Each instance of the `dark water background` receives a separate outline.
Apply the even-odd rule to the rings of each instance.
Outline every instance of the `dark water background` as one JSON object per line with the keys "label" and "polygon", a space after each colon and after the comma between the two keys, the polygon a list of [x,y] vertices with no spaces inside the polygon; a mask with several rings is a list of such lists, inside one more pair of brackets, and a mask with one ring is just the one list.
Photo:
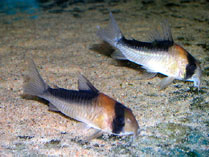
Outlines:
{"label": "dark water background", "polygon": [[[85,9],[83,10],[75,6],[78,5],[83,5],[91,3],[92,5],[93,3],[97,4],[102,2],[110,4],[121,2],[126,2],[126,0],[1,0],[0,3],[0,16],[10,16],[19,14],[20,15],[16,16],[9,21],[6,22],[10,22],[23,19],[24,18],[37,19],[41,13],[42,11],[46,11],[50,13],[54,13],[71,12],[75,17],[80,15],[76,14],[84,11]],[[67,6],[72,6],[73,4],[74,8],[69,10]],[[89,10],[94,9],[92,8],[88,8]]]}
{"label": "dark water background", "polygon": [[[19,13],[23,13],[27,14],[32,15],[36,14],[43,10],[50,10],[54,8],[58,8],[56,9],[58,10],[53,12],[62,12],[66,11],[64,9],[68,7],[70,5],[82,4],[93,3],[105,2],[106,1],[102,0],[1,0],[0,3],[0,11],[1,15],[13,15]],[[119,2],[119,0],[106,0],[107,3],[115,2]]]}

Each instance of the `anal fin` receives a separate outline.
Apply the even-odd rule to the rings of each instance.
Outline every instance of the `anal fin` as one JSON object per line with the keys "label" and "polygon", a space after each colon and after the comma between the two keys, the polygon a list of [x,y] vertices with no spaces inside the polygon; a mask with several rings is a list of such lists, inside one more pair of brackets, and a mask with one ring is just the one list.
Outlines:
{"label": "anal fin", "polygon": [[142,76],[139,77],[140,80],[146,80],[151,79],[155,77],[157,73],[153,73],[143,72]]}
{"label": "anal fin", "polygon": [[49,103],[49,104],[48,108],[49,106],[48,110],[51,111],[55,112],[59,112],[59,111],[53,104]]}
{"label": "anal fin", "polygon": [[159,87],[160,85],[160,90],[164,89],[165,88],[170,84],[172,83],[175,78],[173,77],[167,77],[165,78],[160,82]]}
{"label": "anal fin", "polygon": [[85,123],[82,123],[82,122],[77,125],[79,125],[79,129],[81,129],[83,131],[89,131],[87,130],[91,129],[91,127]]}
{"label": "anal fin", "polygon": [[111,55],[111,56],[113,59],[122,60],[127,60],[127,58],[122,54],[123,53],[118,50],[115,50]]}

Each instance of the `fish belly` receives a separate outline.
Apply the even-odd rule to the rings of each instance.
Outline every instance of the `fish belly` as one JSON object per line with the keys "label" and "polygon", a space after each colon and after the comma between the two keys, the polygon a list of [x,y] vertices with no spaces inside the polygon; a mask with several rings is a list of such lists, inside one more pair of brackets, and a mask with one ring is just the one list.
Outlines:
{"label": "fish belly", "polygon": [[167,53],[162,51],[150,52],[152,51],[145,52],[147,51],[140,50],[124,47],[119,47],[118,49],[120,50],[127,59],[137,64],[142,65],[144,69],[145,69],[149,72],[156,73],[160,73],[165,75],[170,76],[177,78],[181,78],[182,76],[179,75],[181,69],[178,66],[178,64],[175,58]]}

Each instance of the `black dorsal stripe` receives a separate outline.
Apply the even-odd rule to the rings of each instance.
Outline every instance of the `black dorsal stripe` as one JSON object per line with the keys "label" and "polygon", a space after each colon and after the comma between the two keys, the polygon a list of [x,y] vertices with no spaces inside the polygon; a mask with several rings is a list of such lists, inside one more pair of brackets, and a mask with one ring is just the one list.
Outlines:
{"label": "black dorsal stripe", "polygon": [[113,133],[118,134],[122,131],[125,125],[125,108],[127,108],[118,102],[116,102],[115,106],[114,110],[115,108],[115,116],[112,123],[112,131]]}
{"label": "black dorsal stripe", "polygon": [[136,39],[129,40],[124,37],[122,37],[119,41],[119,43],[123,44],[131,48],[135,48],[140,50],[141,49],[153,50],[157,50],[168,51],[169,47],[171,47],[173,45],[173,41],[166,40],[158,41],[156,40],[152,42],[143,42],[135,40]]}
{"label": "black dorsal stripe", "polygon": [[83,91],[69,90],[61,88],[55,88],[57,89],[50,88],[49,87],[47,91],[52,95],[57,98],[66,100],[70,102],[80,103],[78,102],[83,101],[89,101],[98,96],[98,94],[94,92],[88,91]]}
{"label": "black dorsal stripe", "polygon": [[187,64],[186,68],[186,72],[185,79],[187,79],[191,77],[192,77],[193,73],[194,74],[197,67],[196,64],[196,60],[195,59],[191,54],[187,53],[187,58],[189,63]]}

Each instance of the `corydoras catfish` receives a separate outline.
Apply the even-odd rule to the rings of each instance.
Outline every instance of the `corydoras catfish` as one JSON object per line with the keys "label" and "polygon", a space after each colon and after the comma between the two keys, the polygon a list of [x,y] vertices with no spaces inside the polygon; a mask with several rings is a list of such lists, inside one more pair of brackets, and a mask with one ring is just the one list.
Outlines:
{"label": "corydoras catfish", "polygon": [[120,30],[111,12],[110,14],[110,21],[109,26],[103,29],[99,27],[97,34],[100,38],[108,43],[117,49],[112,55],[113,58],[118,59],[124,60],[128,60],[135,63],[140,65],[154,76],[155,74],[160,73],[167,76],[166,78],[162,80],[160,84],[160,88],[162,89],[168,86],[175,79],[189,81],[193,81],[195,87],[200,88],[201,80],[201,70],[200,65],[196,59],[188,52],[182,47],[174,42],[172,36],[170,28],[167,22],[162,23],[161,31],[156,31],[151,34],[151,39],[152,38],[150,42],[143,42],[132,39],[133,40],[126,39]]}
{"label": "corydoras catfish", "polygon": [[79,76],[78,82],[78,86],[79,90],[69,90],[61,88],[51,88],[41,77],[32,59],[28,59],[29,66],[29,70],[26,76],[25,81],[23,88],[24,90],[24,94],[36,96],[44,99],[49,101],[49,110],[55,111],[59,111],[67,116],[84,123],[88,126],[95,129],[95,133],[89,137],[84,140],[88,141],[101,135],[105,132],[110,134],[119,135],[134,135],[135,138],[139,132],[139,127],[137,122],[131,110],[108,96],[100,92],[82,75]]}

